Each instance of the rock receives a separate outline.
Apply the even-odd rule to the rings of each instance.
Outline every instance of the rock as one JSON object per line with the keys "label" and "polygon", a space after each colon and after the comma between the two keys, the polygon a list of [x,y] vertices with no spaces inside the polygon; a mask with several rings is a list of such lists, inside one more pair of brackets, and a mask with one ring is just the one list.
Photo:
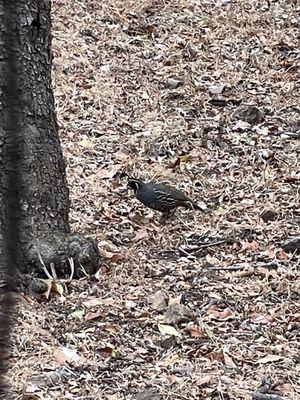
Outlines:
{"label": "rock", "polygon": [[299,237],[292,239],[285,243],[282,247],[285,252],[289,253],[293,253],[300,254],[300,237]]}
{"label": "rock", "polygon": [[245,122],[250,124],[251,125],[255,125],[260,123],[263,122],[264,118],[264,114],[263,113],[258,107],[254,106],[243,106],[239,108],[234,112],[233,116],[234,118]]}
{"label": "rock", "polygon": [[184,85],[185,81],[184,77],[182,76],[176,76],[169,78],[166,82],[166,88],[172,89],[176,89]]}
{"label": "rock", "polygon": [[212,85],[208,86],[208,91],[212,94],[221,94],[224,90],[226,86],[225,84],[218,84],[216,85]]}
{"label": "rock", "polygon": [[190,321],[191,320],[195,317],[192,311],[187,307],[181,304],[171,304],[168,308],[164,315],[166,324],[174,324],[186,321]]}
{"label": "rock", "polygon": [[27,274],[19,274],[17,280],[17,286],[20,291],[25,293],[33,297],[37,298],[41,298],[41,296],[45,294],[49,289],[49,284],[47,284],[44,280],[31,276],[33,275]]}
{"label": "rock", "polygon": [[261,214],[260,216],[264,222],[267,222],[276,220],[279,214],[274,211],[270,210],[264,210]]}
{"label": "rock", "polygon": [[168,304],[168,297],[165,291],[161,290],[158,291],[148,297],[148,302],[154,310],[158,311],[162,311],[165,310]]}
{"label": "rock", "polygon": [[170,336],[166,337],[156,344],[166,350],[168,350],[176,346],[177,342],[176,337],[174,336]]}

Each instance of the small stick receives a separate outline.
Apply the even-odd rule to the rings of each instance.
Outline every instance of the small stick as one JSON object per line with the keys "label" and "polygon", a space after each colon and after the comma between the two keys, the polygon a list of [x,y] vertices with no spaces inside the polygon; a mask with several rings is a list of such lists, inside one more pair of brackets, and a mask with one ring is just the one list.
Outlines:
{"label": "small stick", "polygon": [[74,274],[75,269],[74,264],[74,260],[71,256],[71,258],[68,258],[68,259],[70,266],[71,270],[71,274],[68,280],[68,281],[72,281]]}
{"label": "small stick", "polygon": [[278,263],[271,261],[273,262],[265,263],[260,263],[253,265],[248,265],[238,264],[230,266],[224,267],[218,267],[218,266],[210,268],[209,270],[216,270],[233,271],[240,270],[244,269],[248,267],[253,267],[257,268],[261,267],[268,268],[274,268],[278,267]]}
{"label": "small stick", "polygon": [[50,267],[53,279],[57,280],[57,276],[54,263],[52,261],[50,264]]}
{"label": "small stick", "polygon": [[267,394],[256,391],[252,393],[252,399],[255,400],[290,400],[286,397],[280,396],[281,395],[271,394]]}
{"label": "small stick", "polygon": [[37,249],[37,253],[42,266],[45,273],[48,278],[48,279],[53,280],[53,277],[52,277],[47,269],[45,264],[41,256],[41,255]]}
{"label": "small stick", "polygon": [[252,267],[248,265],[235,264],[237,265],[234,265],[226,267],[213,267],[208,269],[209,271],[213,270],[214,271],[220,271],[218,270],[225,271],[233,271],[242,270],[248,267]]}

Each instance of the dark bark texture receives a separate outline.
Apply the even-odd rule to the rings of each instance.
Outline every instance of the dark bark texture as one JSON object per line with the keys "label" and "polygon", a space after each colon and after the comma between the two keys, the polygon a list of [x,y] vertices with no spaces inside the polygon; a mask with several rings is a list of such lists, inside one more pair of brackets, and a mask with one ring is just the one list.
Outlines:
{"label": "dark bark texture", "polygon": [[70,229],[68,219],[69,203],[65,169],[61,148],[58,136],[53,94],[51,84],[51,68],[50,1],[44,0],[19,1],[20,9],[16,10],[19,16],[19,42],[17,46],[17,53],[18,64],[20,97],[22,113],[23,139],[23,154],[22,167],[23,185],[22,189],[23,231],[33,239],[45,232],[62,232],[69,233]]}
{"label": "dark bark texture", "polygon": [[[60,144],[51,83],[51,66],[52,62],[51,47],[51,27],[50,10],[51,2],[47,0],[19,0],[13,3],[17,22],[13,28],[16,33],[16,51],[18,83],[18,105],[20,110],[21,138],[21,180],[20,189],[21,213],[20,217],[23,258],[20,269],[26,273],[34,271],[43,274],[41,258],[47,267],[51,262],[55,265],[58,275],[63,276],[70,272],[69,258],[73,259],[75,266],[75,275],[78,268],[83,269],[88,273],[94,273],[98,259],[98,251],[91,241],[78,236],[70,236],[70,229],[68,217],[69,209],[69,198],[64,161]],[[5,57],[0,47],[0,147],[4,140],[4,128],[3,123],[6,110],[5,90],[7,83],[5,76]],[[8,196],[2,175],[0,181],[0,217],[3,222],[5,206]],[[6,162],[2,152],[0,155],[0,162],[4,168]]]}
{"label": "dark bark texture", "polygon": [[17,66],[16,53],[16,35],[14,27],[16,23],[13,4],[3,0],[0,4],[0,18],[1,22],[0,35],[0,40],[2,47],[2,57],[0,61],[0,74],[5,85],[1,86],[1,132],[0,153],[2,162],[0,174],[1,178],[1,195],[5,195],[5,204],[1,203],[0,248],[0,399],[9,399],[9,391],[5,376],[8,367],[10,334],[12,328],[15,306],[14,296],[12,292],[15,286],[16,269],[20,264],[21,247],[20,242],[20,202],[21,160],[20,155],[21,151],[20,128],[20,104],[18,94]]}

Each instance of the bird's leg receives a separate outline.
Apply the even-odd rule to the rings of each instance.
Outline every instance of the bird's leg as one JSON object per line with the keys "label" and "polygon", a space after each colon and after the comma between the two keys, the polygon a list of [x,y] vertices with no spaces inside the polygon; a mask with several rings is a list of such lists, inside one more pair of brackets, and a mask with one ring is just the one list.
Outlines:
{"label": "bird's leg", "polygon": [[163,213],[160,218],[159,221],[159,223],[163,225],[165,224],[167,219],[169,215],[169,213]]}
{"label": "bird's leg", "polygon": [[175,212],[175,208],[174,210],[162,213],[162,215],[159,221],[160,223],[160,224],[164,225],[165,224],[167,219],[173,216]]}

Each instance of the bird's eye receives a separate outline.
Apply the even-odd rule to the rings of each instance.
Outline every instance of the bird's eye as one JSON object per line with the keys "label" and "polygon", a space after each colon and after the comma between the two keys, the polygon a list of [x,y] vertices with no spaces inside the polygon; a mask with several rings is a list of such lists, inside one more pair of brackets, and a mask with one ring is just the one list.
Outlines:
{"label": "bird's eye", "polygon": [[132,180],[128,182],[128,186],[132,188],[134,191],[135,193],[139,188],[139,183],[135,181]]}
{"label": "bird's eye", "polygon": [[133,187],[134,191],[137,191],[139,188],[139,184],[137,182],[133,182]]}

